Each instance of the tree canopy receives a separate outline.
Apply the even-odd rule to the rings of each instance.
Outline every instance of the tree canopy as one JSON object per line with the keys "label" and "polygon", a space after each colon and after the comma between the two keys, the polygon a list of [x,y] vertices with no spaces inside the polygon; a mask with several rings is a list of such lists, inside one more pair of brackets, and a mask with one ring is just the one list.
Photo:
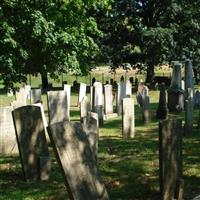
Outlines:
{"label": "tree canopy", "polygon": [[47,73],[54,77],[61,72],[67,72],[71,71],[79,73],[86,73],[98,62],[112,62],[114,68],[119,66],[124,63],[136,64],[141,68],[145,67],[147,71],[147,81],[151,82],[154,75],[154,66],[173,60],[181,60],[185,57],[193,59],[195,74],[197,77],[200,72],[200,64],[199,60],[200,52],[200,15],[198,9],[200,5],[200,1],[176,0],[107,0],[102,1],[94,0],[90,1],[80,0],[45,0],[41,1],[37,0],[2,0],[0,7],[0,69],[4,82],[7,87],[13,87],[14,82],[25,81],[27,74],[32,74],[39,73],[42,75],[43,83],[47,85]]}

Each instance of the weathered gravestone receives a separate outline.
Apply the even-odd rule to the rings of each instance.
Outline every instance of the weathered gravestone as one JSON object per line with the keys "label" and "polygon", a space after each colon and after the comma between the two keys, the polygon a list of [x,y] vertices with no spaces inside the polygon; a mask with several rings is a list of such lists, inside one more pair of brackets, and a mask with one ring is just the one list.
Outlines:
{"label": "weathered gravestone", "polygon": [[133,99],[129,98],[123,98],[122,103],[122,136],[125,138],[134,138],[135,136],[135,116],[134,107],[134,103]]}
{"label": "weathered gravestone", "polygon": [[148,123],[150,120],[150,103],[149,94],[149,90],[147,86],[145,86],[143,87],[142,96],[142,119],[144,123]]}
{"label": "weathered gravestone", "polygon": [[88,115],[88,111],[90,111],[90,104],[88,99],[87,96],[85,96],[80,103],[80,121],[83,122],[83,118],[87,116]]}
{"label": "weathered gravestone", "polygon": [[99,82],[95,82],[93,86],[93,102],[94,108],[93,106],[93,111],[97,113],[98,115],[99,120],[99,124],[100,126],[103,125],[103,119],[104,121],[103,114],[103,88],[101,83]]}
{"label": "weathered gravestone", "polygon": [[166,120],[159,122],[159,157],[160,179],[160,187],[162,198],[162,200],[182,199],[183,195],[183,190],[182,167],[182,121],[179,119],[169,119],[171,120]]}
{"label": "weathered gravestone", "polygon": [[98,144],[99,134],[98,119],[96,119],[90,115],[89,115],[83,118],[83,129],[85,132],[88,138],[90,145],[90,146],[92,150],[95,155],[95,158],[97,158],[98,152]]}
{"label": "weathered gravestone", "polygon": [[16,95],[16,100],[11,103],[11,105],[13,108],[14,109],[18,108],[19,107],[27,105],[27,96],[25,88],[20,88],[20,90],[16,92],[15,97]]}
{"label": "weathered gravestone", "polygon": [[126,96],[130,96],[131,98],[132,94],[132,85],[130,81],[128,79],[126,82]]}
{"label": "weathered gravestone", "polygon": [[171,111],[178,112],[183,110],[184,108],[184,90],[182,90],[181,85],[181,67],[182,67],[181,63],[175,62],[173,64],[173,70],[171,83],[170,87],[168,91],[168,105],[169,111]]}
{"label": "weathered gravestone", "polygon": [[156,112],[156,117],[159,119],[166,119],[168,116],[168,109],[167,105],[166,96],[165,84],[163,82],[160,87],[160,92],[159,101],[159,105]]}
{"label": "weathered gravestone", "polygon": [[185,101],[185,118],[184,133],[186,135],[190,135],[192,133],[193,127],[193,99],[190,95]]}
{"label": "weathered gravestone", "polygon": [[[194,91],[194,86],[193,73],[192,64],[191,60],[187,59],[185,62],[185,93],[186,91],[185,95],[186,99],[188,96],[191,96],[192,97],[192,101],[193,101]],[[188,92],[188,91],[189,87],[191,91],[190,94]]]}
{"label": "weathered gravestone", "polygon": [[67,120],[68,121],[70,117],[69,116],[68,102],[67,95],[66,91],[48,91],[47,94],[48,100],[48,104],[49,118],[50,124],[56,123],[58,122]]}
{"label": "weathered gravestone", "polygon": [[119,84],[118,82],[117,98],[117,109],[118,115],[121,115],[122,113],[122,99],[125,98],[126,98],[126,84],[124,82],[120,82]]}
{"label": "weathered gravestone", "polygon": [[31,103],[33,104],[41,102],[41,89],[31,89]]}
{"label": "weathered gravestone", "polygon": [[26,97],[29,101],[30,99],[30,97],[31,85],[26,85],[24,86],[26,93]]}
{"label": "weathered gravestone", "polygon": [[12,116],[12,107],[0,107],[0,154],[3,155],[14,155],[19,153],[17,145],[17,143],[14,126]]}
{"label": "weathered gravestone", "polygon": [[50,171],[50,160],[46,158],[49,158],[48,150],[42,118],[40,107],[31,105],[27,105],[29,106],[24,106],[16,109],[12,111],[13,118],[18,146],[20,154],[21,162],[24,176],[25,180],[38,179],[45,180],[43,179],[48,179]]}
{"label": "weathered gravestone", "polygon": [[140,82],[138,85],[137,93],[136,96],[137,102],[140,107],[142,107],[142,102],[143,94],[144,86],[145,86],[143,82]]}
{"label": "weathered gravestone", "polygon": [[70,112],[71,98],[70,100],[71,94],[71,85],[66,84],[68,85],[64,84],[64,91],[66,91],[67,95],[67,102],[68,112]]}
{"label": "weathered gravestone", "polygon": [[80,104],[82,100],[86,95],[86,91],[87,85],[83,83],[80,83],[79,93],[78,100],[78,106]]}
{"label": "weathered gravestone", "polygon": [[60,123],[52,124],[49,128],[49,135],[54,148],[55,153],[59,164],[62,170],[67,188],[70,196],[70,199],[75,200],[104,200],[109,199],[106,189],[104,185],[101,181],[97,169],[96,164],[95,157],[92,151],[86,134],[81,124],[76,122],[69,122],[65,121]]}
{"label": "weathered gravestone", "polygon": [[194,108],[200,108],[200,93],[198,89],[195,93],[194,100]]}

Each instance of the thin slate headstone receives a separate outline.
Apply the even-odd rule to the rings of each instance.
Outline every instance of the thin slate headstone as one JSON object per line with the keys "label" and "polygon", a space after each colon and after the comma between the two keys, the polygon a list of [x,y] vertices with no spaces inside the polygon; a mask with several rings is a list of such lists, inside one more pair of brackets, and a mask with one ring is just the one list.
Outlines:
{"label": "thin slate headstone", "polygon": [[24,106],[16,109],[12,111],[13,118],[18,146],[20,154],[21,162],[24,176],[25,180],[37,179],[41,179],[43,178],[39,176],[44,172],[42,172],[43,170],[48,171],[49,167],[42,166],[41,170],[38,165],[40,161],[40,157],[49,157],[48,150],[42,118],[40,107],[31,105],[27,105],[29,106]]}
{"label": "thin slate headstone", "polygon": [[104,109],[105,115],[110,114],[114,113],[113,112],[113,98],[112,89],[112,85],[107,84],[107,85],[104,86]]}
{"label": "thin slate headstone", "polygon": [[10,106],[8,107],[0,107],[0,155],[12,155],[19,154],[15,132],[12,116],[12,107]]}
{"label": "thin slate headstone", "polygon": [[168,115],[168,110],[166,96],[166,92],[165,85],[163,82],[160,87],[160,92],[159,101],[159,105],[156,112],[156,117],[159,119],[167,119]]}
{"label": "thin slate headstone", "polygon": [[98,199],[101,200],[105,200],[109,199],[106,189],[104,185],[101,181],[97,171],[96,162],[94,154],[91,149],[87,136],[81,124],[76,122],[69,122],[65,121],[60,123],[52,124],[49,128],[49,135],[54,148],[55,153],[59,164],[62,170],[64,177],[67,189],[71,199],[84,200],[94,200]]}
{"label": "thin slate headstone", "polygon": [[182,178],[182,121],[179,119],[169,119],[171,120],[166,120],[159,122],[159,157],[160,179],[160,189],[162,197],[162,200],[167,200],[178,199],[177,195],[180,194],[182,189],[180,184],[179,183],[183,181]]}
{"label": "thin slate headstone", "polygon": [[68,92],[67,93],[67,100],[68,112],[70,112],[71,98],[70,100],[71,96],[71,85],[66,84],[68,85],[64,84],[64,91]]}
{"label": "thin slate headstone", "polygon": [[118,115],[121,115],[122,113],[122,99],[125,98],[126,98],[126,84],[124,82],[120,82],[119,84],[118,82],[117,98],[117,105]]}
{"label": "thin slate headstone", "polygon": [[193,99],[192,97],[188,97],[185,101],[185,120],[184,131],[185,135],[190,135],[192,133],[193,127]]}
{"label": "thin slate headstone", "polygon": [[33,104],[41,102],[41,89],[31,89],[31,103]]}
{"label": "thin slate headstone", "polygon": [[80,104],[82,100],[86,95],[86,91],[87,85],[83,83],[80,83],[79,93],[78,102],[78,106]]}
{"label": "thin slate headstone", "polygon": [[135,136],[135,118],[134,103],[133,99],[129,98],[123,98],[122,103],[122,136],[125,138],[134,138]]}
{"label": "thin slate headstone", "polygon": [[[193,98],[194,94],[194,85],[193,72],[192,61],[188,59],[185,62],[185,87],[186,95],[185,93],[186,99],[189,95],[188,90],[190,88],[192,91],[192,95],[189,96],[192,96]],[[193,99],[192,100],[193,102]]]}
{"label": "thin slate headstone", "polygon": [[62,121],[69,121],[69,115],[68,102],[67,95],[66,91],[48,91],[47,94],[48,100],[48,104],[49,118],[50,124],[56,123]]}
{"label": "thin slate headstone", "polygon": [[90,111],[90,104],[88,99],[87,96],[85,96],[80,103],[80,120],[82,123],[84,116],[85,118],[88,114],[88,111]]}
{"label": "thin slate headstone", "polygon": [[175,112],[179,112],[183,110],[184,108],[184,90],[182,90],[181,85],[181,67],[182,67],[181,63],[177,62],[174,62],[173,67],[173,71],[172,76],[171,83],[170,87],[168,91],[168,107],[169,111]]}

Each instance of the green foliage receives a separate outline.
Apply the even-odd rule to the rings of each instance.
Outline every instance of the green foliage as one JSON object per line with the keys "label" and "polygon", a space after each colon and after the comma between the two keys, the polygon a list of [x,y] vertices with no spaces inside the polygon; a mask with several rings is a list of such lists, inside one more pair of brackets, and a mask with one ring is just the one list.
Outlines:
{"label": "green foliage", "polygon": [[0,21],[0,30],[1,38],[0,43],[1,47],[0,54],[0,65],[3,73],[2,77],[7,87],[14,87],[13,83],[26,80],[25,75],[29,73],[33,74],[38,73],[50,73],[53,78],[58,74],[63,71],[87,72],[91,68],[91,63],[98,51],[98,47],[94,40],[95,37],[100,37],[102,33],[98,30],[95,18],[88,16],[88,11],[94,7],[103,6],[104,4],[96,3],[99,1],[90,1],[86,2],[81,0],[73,1],[64,0],[60,1],[47,0],[41,1],[22,0],[8,1],[4,0],[1,4],[0,11],[1,20]]}

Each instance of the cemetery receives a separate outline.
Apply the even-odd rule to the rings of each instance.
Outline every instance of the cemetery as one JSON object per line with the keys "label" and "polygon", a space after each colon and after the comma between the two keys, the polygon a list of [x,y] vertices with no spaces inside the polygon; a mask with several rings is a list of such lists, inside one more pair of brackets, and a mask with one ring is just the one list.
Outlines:
{"label": "cemetery", "polygon": [[[81,82],[86,77],[75,77],[79,88],[74,89],[73,82],[66,84],[58,83],[47,91],[39,89],[39,80],[32,76],[28,85],[22,86],[17,94],[9,95],[5,93],[2,87],[0,106],[1,121],[0,126],[1,158],[0,163],[1,185],[0,189],[1,199],[140,199],[161,199],[165,200],[178,199],[192,199],[200,193],[199,183],[200,179],[199,162],[200,139],[199,132],[199,107],[194,105],[198,100],[198,85],[195,85],[190,81],[193,77],[183,73],[187,65],[181,66],[178,71],[176,63],[168,70],[172,73],[170,88],[163,83],[158,85],[158,89],[154,88],[149,89],[144,82],[132,83],[128,80],[132,77],[134,81],[137,75],[143,78],[145,74],[137,74],[121,70],[116,79],[118,85],[116,89],[106,81],[102,84],[102,73],[94,71],[90,76],[96,79],[94,83]],[[186,83],[183,91],[181,84],[182,77]],[[126,80],[121,81],[120,77],[126,73]],[[32,81],[38,84],[38,88],[31,86]],[[109,74],[104,74],[104,78],[109,78]],[[184,97],[181,96],[184,91]]]}
{"label": "cemetery", "polygon": [[0,200],[200,200],[200,44],[200,17],[199,13],[200,1],[175,0],[171,1],[131,0],[94,0],[90,1],[80,0],[45,0],[41,1],[23,0],[2,0],[0,4],[0,188]]}

